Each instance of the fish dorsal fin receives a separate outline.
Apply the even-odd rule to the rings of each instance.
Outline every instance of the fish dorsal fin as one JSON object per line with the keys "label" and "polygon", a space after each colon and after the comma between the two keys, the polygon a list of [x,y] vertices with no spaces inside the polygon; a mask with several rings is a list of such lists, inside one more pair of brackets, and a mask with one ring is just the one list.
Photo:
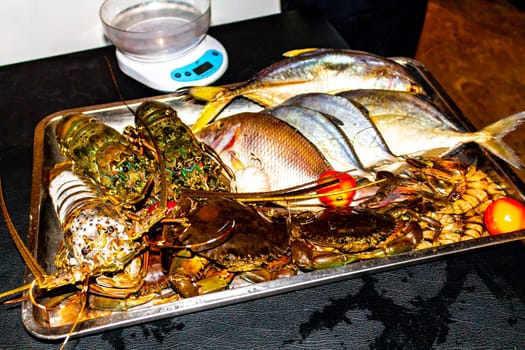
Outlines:
{"label": "fish dorsal fin", "polygon": [[318,48],[304,48],[302,49],[296,49],[288,51],[282,54],[285,57],[295,57],[300,55],[318,50]]}

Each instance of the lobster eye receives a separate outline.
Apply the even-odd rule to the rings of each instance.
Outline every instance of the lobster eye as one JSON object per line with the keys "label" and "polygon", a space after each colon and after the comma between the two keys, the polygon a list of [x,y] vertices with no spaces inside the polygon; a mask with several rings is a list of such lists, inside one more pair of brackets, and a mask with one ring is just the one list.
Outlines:
{"label": "lobster eye", "polygon": [[121,168],[123,172],[129,172],[130,168],[130,163],[128,161],[121,163]]}

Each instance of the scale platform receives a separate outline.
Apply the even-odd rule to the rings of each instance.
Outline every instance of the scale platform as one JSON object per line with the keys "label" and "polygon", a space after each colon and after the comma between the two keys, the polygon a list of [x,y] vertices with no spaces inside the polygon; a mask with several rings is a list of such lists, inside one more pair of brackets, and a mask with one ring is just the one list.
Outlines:
{"label": "scale platform", "polygon": [[198,45],[171,60],[161,61],[160,62],[139,60],[124,53],[118,49],[116,51],[117,60],[120,68],[124,73],[147,86],[159,91],[172,92],[184,87],[209,85],[221,77],[228,67],[228,57],[226,51],[221,43],[211,36],[207,35]]}

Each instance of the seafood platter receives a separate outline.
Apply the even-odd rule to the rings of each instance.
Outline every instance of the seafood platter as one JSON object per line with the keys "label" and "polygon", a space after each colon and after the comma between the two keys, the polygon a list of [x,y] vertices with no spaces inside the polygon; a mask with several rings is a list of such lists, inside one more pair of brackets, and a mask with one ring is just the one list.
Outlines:
{"label": "seafood platter", "polygon": [[[17,244],[28,267],[21,314],[26,328],[37,337],[48,339],[69,338],[179,315],[373,273],[524,238],[523,227],[499,232],[487,224],[487,210],[501,199],[520,208],[525,201],[525,186],[512,169],[522,167],[519,157],[501,139],[525,121],[525,113],[514,114],[480,130],[474,128],[421,63],[407,58],[386,58],[353,50],[306,49],[287,52],[286,57],[257,73],[251,80],[225,87],[202,86],[188,88],[151,99],[126,101],[61,111],[48,116],[39,123],[35,131],[32,198],[28,247]],[[10,232],[16,242],[17,234],[11,224]]]}

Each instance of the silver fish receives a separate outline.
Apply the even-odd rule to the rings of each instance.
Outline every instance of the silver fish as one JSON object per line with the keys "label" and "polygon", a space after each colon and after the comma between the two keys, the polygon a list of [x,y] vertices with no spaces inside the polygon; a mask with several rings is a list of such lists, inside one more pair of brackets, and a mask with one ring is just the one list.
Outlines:
{"label": "silver fish", "polygon": [[338,95],[351,101],[362,109],[367,111],[369,115],[396,114],[404,115],[402,114],[412,115],[424,119],[432,119],[435,123],[442,124],[444,127],[459,131],[458,127],[447,118],[440,109],[433,104],[426,95],[420,95],[398,91],[375,89],[358,89],[339,93]]}
{"label": "silver fish", "polygon": [[305,137],[314,144],[336,170],[344,171],[355,170],[362,172],[362,165],[357,157],[349,139],[340,126],[340,121],[334,119],[329,116],[312,109],[300,106],[288,105],[280,105],[278,106],[266,109],[262,112],[284,121],[294,127]]}
{"label": "silver fish", "polygon": [[[525,122],[525,111],[504,118],[476,132],[465,132],[452,125],[446,116],[431,104],[422,100],[415,100],[410,94],[394,93],[387,91],[368,91],[359,92],[349,92],[342,95],[360,104],[369,111],[369,116],[382,135],[389,148],[397,156],[443,156],[453,151],[463,144],[474,142],[516,168],[525,168],[518,155],[502,140],[504,136],[513,131]],[[416,103],[410,103],[406,101],[416,101]]]}
{"label": "silver fish", "polygon": [[311,92],[322,92],[335,93],[351,89],[373,88],[380,89],[389,89],[422,93],[423,89],[404,66],[392,60],[383,57],[360,51],[337,49],[303,49],[289,52],[285,54],[288,58],[275,63],[260,71],[248,81],[229,88],[208,86],[198,86],[190,88],[188,93],[196,99],[208,101],[199,118],[192,127],[193,131],[197,131],[209,122],[213,120],[220,111],[235,98],[243,96],[266,107],[274,106],[297,94]]}
{"label": "silver fish", "polygon": [[285,101],[282,105],[294,105],[307,107],[333,117],[332,120],[337,120],[342,130],[351,144],[353,149],[363,168],[367,169],[382,163],[399,161],[398,157],[396,157],[391,153],[381,135],[369,118],[367,112],[357,107],[349,99],[339,96],[322,93],[310,93],[306,94],[300,94]]}
{"label": "silver fish", "polygon": [[[260,113],[241,113],[236,115],[217,120],[195,134],[198,138],[213,148],[221,157],[225,164],[231,167],[236,173],[248,167],[254,167],[260,169],[269,177],[270,185],[270,190],[279,190],[317,180],[322,172],[333,169],[317,148],[294,128],[286,123],[269,115]],[[247,189],[252,193],[256,189]]]}

